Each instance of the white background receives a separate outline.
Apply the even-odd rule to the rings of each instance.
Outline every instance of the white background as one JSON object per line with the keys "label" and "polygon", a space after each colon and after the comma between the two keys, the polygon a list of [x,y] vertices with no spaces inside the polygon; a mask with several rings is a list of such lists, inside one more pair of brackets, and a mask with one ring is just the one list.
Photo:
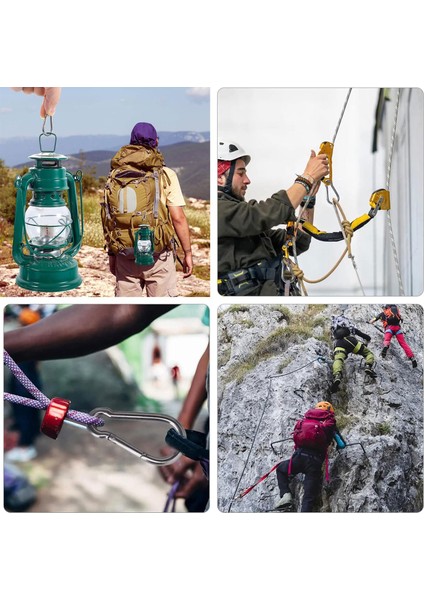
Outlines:
{"label": "white background", "polygon": [[[212,154],[216,141],[216,95],[220,87],[423,87],[421,19],[417,17],[417,1],[303,2],[208,2],[188,1],[152,3],[91,3],[75,0],[71,3],[8,3],[2,9],[0,85],[132,86],[195,86],[212,88],[211,109]],[[218,513],[216,506],[216,466],[212,466],[212,509],[206,514],[163,515],[159,514],[1,514],[2,590],[12,598],[171,598],[316,598],[340,597],[344,600],[382,598],[389,600],[422,595],[423,514],[326,514],[288,515],[268,514],[244,515]],[[211,310],[211,369],[216,372],[216,323],[214,317],[219,300],[214,290],[209,303]],[[212,376],[211,386],[212,456],[215,448],[216,384]],[[215,241],[215,208],[212,200],[211,237]],[[355,302],[358,298],[344,298],[342,303]],[[320,298],[319,302],[334,302],[334,298]],[[212,282],[217,270],[213,259]],[[216,176],[212,165],[211,180]]]}

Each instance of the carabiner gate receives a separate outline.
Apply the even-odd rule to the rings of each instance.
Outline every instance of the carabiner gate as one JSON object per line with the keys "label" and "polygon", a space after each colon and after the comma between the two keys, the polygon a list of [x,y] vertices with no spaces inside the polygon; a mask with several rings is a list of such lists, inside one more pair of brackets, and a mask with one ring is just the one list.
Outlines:
{"label": "carabiner gate", "polygon": [[[104,438],[114,443],[139,458],[151,464],[158,466],[165,466],[171,464],[177,460],[181,453],[177,452],[166,457],[156,457],[138,449],[128,442],[110,431],[100,430],[98,425],[88,424],[87,428],[93,435],[99,438]],[[185,438],[186,434],[185,430],[177,420],[168,415],[155,414],[136,412],[116,412],[112,411],[108,408],[97,408],[89,413],[96,418],[102,415],[111,419],[122,420],[128,419],[132,420],[164,422],[179,433],[179,435]]]}

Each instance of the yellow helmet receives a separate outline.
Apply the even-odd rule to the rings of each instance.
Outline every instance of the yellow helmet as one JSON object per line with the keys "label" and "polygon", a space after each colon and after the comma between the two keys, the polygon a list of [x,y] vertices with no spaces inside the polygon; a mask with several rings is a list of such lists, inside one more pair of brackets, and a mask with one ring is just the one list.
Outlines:
{"label": "yellow helmet", "polygon": [[315,407],[316,409],[327,410],[334,413],[334,409],[331,403],[324,401],[320,401],[322,402],[317,403]]}

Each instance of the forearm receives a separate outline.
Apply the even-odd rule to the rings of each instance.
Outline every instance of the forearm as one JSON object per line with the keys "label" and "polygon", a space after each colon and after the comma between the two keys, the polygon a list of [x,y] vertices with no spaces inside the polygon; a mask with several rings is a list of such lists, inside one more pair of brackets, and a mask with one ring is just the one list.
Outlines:
{"label": "forearm", "polygon": [[30,359],[39,360],[48,360],[81,356],[104,349],[122,341],[131,335],[141,331],[157,318],[172,309],[173,305],[77,305],[63,309],[33,325],[6,332],[4,336],[4,347],[17,362]]}
{"label": "forearm", "polygon": [[174,228],[180,243],[185,254],[191,253],[191,244],[189,226],[184,212],[182,207],[169,207],[169,210]]}
{"label": "forearm", "polygon": [[207,396],[206,383],[206,378],[209,361],[209,344],[200,359],[193,378],[190,388],[178,417],[179,422],[187,429],[191,429]]}
{"label": "forearm", "polygon": [[[293,185],[289,187],[286,191],[289,199],[294,209],[298,208],[303,199],[307,193],[306,189],[303,185],[298,183],[294,183]],[[310,220],[305,217],[305,220]]]}

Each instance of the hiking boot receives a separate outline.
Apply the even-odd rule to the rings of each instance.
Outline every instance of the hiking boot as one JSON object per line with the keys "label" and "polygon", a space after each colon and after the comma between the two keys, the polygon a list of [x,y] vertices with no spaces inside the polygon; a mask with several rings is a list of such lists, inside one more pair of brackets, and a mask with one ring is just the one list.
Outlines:
{"label": "hiking boot", "polygon": [[377,377],[377,373],[374,371],[372,367],[366,367],[365,369],[365,373],[370,377],[374,379]]}
{"label": "hiking boot", "polygon": [[330,389],[331,393],[333,393],[337,392],[341,382],[341,375],[336,375],[334,378]]}
{"label": "hiking boot", "polygon": [[384,346],[386,347],[383,347],[381,354],[382,357],[385,358],[387,354],[388,350],[388,346]]}
{"label": "hiking boot", "polygon": [[416,357],[412,357],[410,358],[412,365],[412,367],[415,368],[417,367],[417,362],[415,358]]}
{"label": "hiking boot", "polygon": [[293,506],[293,500],[292,496],[290,492],[287,492],[281,497],[279,501],[274,508],[274,510],[277,510],[283,512],[288,512],[292,510]]}

